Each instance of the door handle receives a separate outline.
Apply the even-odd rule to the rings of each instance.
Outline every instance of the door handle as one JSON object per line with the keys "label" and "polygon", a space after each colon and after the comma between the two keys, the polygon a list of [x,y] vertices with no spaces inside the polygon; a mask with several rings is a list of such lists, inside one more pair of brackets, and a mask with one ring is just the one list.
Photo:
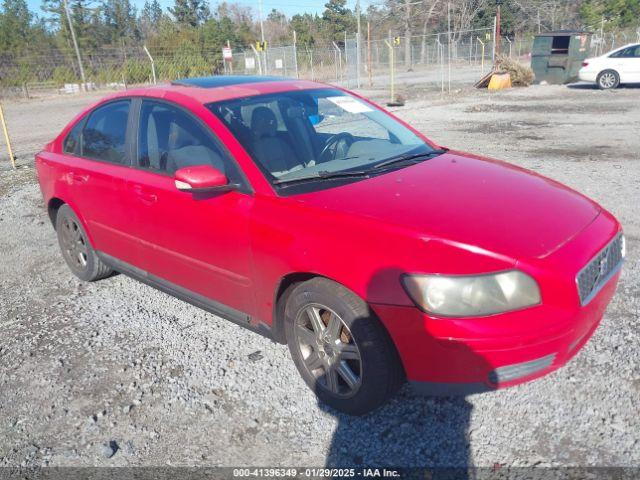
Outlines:
{"label": "door handle", "polygon": [[89,177],[88,175],[83,175],[74,173],[73,172],[71,176],[74,183],[85,183],[88,181]]}
{"label": "door handle", "polygon": [[143,203],[148,204],[152,204],[156,202],[157,200],[157,196],[153,194],[149,194],[141,193],[143,194],[139,194],[139,197]]}
{"label": "door handle", "polygon": [[150,193],[144,191],[143,187],[139,185],[135,185],[133,189],[136,194],[141,201],[146,204],[152,204],[156,202],[158,197],[154,194]]}

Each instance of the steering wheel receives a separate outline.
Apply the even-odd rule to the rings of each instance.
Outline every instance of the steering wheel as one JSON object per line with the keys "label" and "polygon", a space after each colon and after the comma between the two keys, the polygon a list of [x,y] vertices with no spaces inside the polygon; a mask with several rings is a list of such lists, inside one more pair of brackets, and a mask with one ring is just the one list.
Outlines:
{"label": "steering wheel", "polygon": [[[347,132],[340,132],[329,137],[318,158],[318,163],[321,163],[325,161],[332,160],[336,159],[339,147],[341,143],[344,143],[347,150],[355,141],[354,136]],[[324,158],[328,156],[329,152],[332,152],[332,158]]]}

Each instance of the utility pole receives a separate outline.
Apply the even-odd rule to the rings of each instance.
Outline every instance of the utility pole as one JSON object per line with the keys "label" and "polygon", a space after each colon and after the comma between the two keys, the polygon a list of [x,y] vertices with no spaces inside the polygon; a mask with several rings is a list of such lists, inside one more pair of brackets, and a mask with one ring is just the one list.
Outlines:
{"label": "utility pole", "polygon": [[448,34],[447,48],[448,52],[447,54],[448,56],[448,89],[449,95],[451,92],[451,35],[451,4],[449,1],[447,4],[447,12]]}
{"label": "utility pole", "polygon": [[[258,0],[259,20],[260,24],[261,40],[263,46],[265,43],[264,27],[263,20],[263,0]],[[264,65],[264,70],[265,76],[267,73],[267,68],[266,49],[262,50],[262,54]],[[260,61],[260,56],[258,58]]]}
{"label": "utility pole", "polygon": [[355,11],[357,19],[357,27],[356,50],[356,58],[357,56],[356,65],[356,83],[358,88],[360,88],[361,66],[361,19],[360,0],[357,0],[356,3]]}
{"label": "utility pole", "polygon": [[407,71],[412,71],[411,44],[411,7],[412,3],[411,0],[404,0],[404,5],[405,9],[404,16],[404,25],[405,47],[405,67]]}
{"label": "utility pole", "polygon": [[262,0],[258,0],[259,17],[261,36],[261,40],[264,44],[265,39],[264,32],[263,17]]}
{"label": "utility pole", "polygon": [[298,64],[297,57],[297,34],[295,30],[293,30],[293,46],[294,54],[293,52],[294,58],[294,64],[295,68],[296,78],[299,78]]}
{"label": "utility pole", "polygon": [[371,28],[370,21],[368,21],[367,24],[367,63],[368,67],[369,87],[373,86],[372,77],[372,73],[371,50]]}
{"label": "utility pole", "polygon": [[501,32],[501,8],[502,0],[497,0],[496,2],[497,6],[496,19],[495,44],[496,54],[500,54]]}
{"label": "utility pole", "polygon": [[74,47],[77,58],[80,73],[82,82],[82,90],[86,90],[87,84],[80,53],[76,37],[75,32],[69,10],[67,0],[63,0],[64,4],[65,13],[68,21]]}

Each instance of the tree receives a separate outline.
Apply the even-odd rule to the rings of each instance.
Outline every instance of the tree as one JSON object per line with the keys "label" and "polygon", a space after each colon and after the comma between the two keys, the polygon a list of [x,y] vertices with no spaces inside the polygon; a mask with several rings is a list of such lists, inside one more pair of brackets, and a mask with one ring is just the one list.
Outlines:
{"label": "tree", "polygon": [[604,20],[605,29],[625,28],[631,26],[637,26],[640,15],[640,0],[585,0],[580,7],[580,15],[587,25],[594,26],[600,26]]}
{"label": "tree", "polygon": [[25,0],[4,0],[2,3],[2,13],[0,13],[0,52],[7,54],[16,55],[26,47],[31,37],[33,15],[29,10]]}
{"label": "tree", "polygon": [[157,32],[163,15],[162,9],[158,0],[151,0],[153,1],[146,0],[141,13],[139,21],[139,29],[144,38],[148,38],[153,32]]}
{"label": "tree", "polygon": [[296,32],[297,42],[300,45],[304,47],[314,46],[316,37],[319,37],[320,25],[321,21],[318,15],[312,15],[308,13],[300,14],[293,15],[290,21],[290,28]]}
{"label": "tree", "polygon": [[102,5],[104,29],[107,42],[112,44],[125,39],[138,39],[140,35],[137,25],[135,8],[131,5],[130,0],[103,0]]}
{"label": "tree", "polygon": [[350,31],[354,31],[355,27],[355,18],[351,10],[346,7],[346,0],[330,0],[325,5],[325,9],[322,15],[324,29],[327,33],[327,40],[344,43],[344,33]]}
{"label": "tree", "polygon": [[202,26],[202,33],[204,46],[207,50],[211,49],[217,52],[221,52],[222,47],[225,46],[228,40],[231,44],[237,44],[238,42],[235,25],[229,17],[224,17],[220,19],[212,18],[206,21]]}
{"label": "tree", "polygon": [[204,0],[175,0],[174,7],[169,9],[170,14],[171,13],[178,24],[183,27],[196,27],[206,21],[210,14],[207,4]]}
{"label": "tree", "polygon": [[[68,6],[71,19],[79,46],[83,54],[93,52],[104,41],[103,34],[103,24],[99,9],[93,8],[91,0],[68,0]],[[51,31],[55,32],[56,40],[57,45],[62,49],[71,52],[73,48],[70,31],[63,0],[43,0],[41,9],[47,13],[47,22]]]}
{"label": "tree", "polygon": [[258,38],[256,34],[253,30],[253,17],[251,8],[235,3],[229,4],[226,2],[221,2],[217,7],[213,14],[216,19],[229,18],[234,25],[237,41],[244,45],[252,43]]}
{"label": "tree", "polygon": [[275,44],[280,44],[289,43],[292,41],[290,32],[289,31],[289,23],[285,15],[281,12],[273,8],[268,15],[264,23],[265,33],[270,43]]}

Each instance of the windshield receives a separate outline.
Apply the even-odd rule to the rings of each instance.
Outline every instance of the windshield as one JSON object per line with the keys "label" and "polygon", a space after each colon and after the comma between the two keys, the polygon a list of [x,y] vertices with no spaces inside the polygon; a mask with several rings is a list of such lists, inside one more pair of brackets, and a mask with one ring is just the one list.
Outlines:
{"label": "windshield", "polygon": [[305,178],[315,178],[320,181],[340,172],[364,172],[372,170],[378,165],[398,157],[426,155],[435,151],[417,135],[383,112],[355,97],[334,88],[285,92],[241,98],[209,104],[208,108],[226,125],[255,161],[272,183],[279,185]]}

